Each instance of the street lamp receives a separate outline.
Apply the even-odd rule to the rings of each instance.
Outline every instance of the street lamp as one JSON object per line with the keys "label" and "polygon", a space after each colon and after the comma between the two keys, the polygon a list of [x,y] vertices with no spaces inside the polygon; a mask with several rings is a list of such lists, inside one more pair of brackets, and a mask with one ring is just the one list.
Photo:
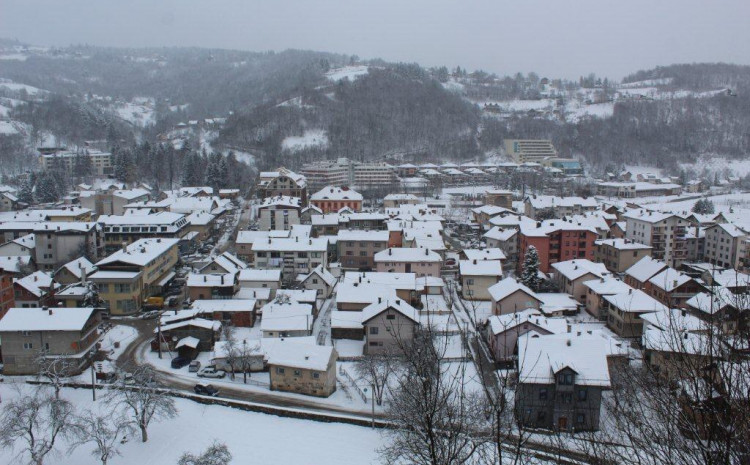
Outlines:
{"label": "street lamp", "polygon": [[89,353],[91,376],[92,399],[95,403],[96,399],[96,393],[95,388],[96,390],[95,379],[94,358],[96,354],[96,349],[92,348]]}

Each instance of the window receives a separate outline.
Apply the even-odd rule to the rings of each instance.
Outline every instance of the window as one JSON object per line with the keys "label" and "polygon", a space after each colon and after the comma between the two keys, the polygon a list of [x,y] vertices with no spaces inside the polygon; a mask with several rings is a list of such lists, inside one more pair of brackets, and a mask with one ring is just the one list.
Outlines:
{"label": "window", "polygon": [[301,374],[300,370],[294,370],[294,376],[300,376]]}
{"label": "window", "polygon": [[563,393],[562,398],[563,403],[571,403],[572,401],[572,393]]}
{"label": "window", "polygon": [[317,278],[313,278],[312,280],[312,284],[318,284],[318,280]]}
{"label": "window", "polygon": [[466,280],[466,284],[469,285],[473,285],[474,283],[474,279],[469,278],[467,279]]}
{"label": "window", "polygon": [[548,392],[547,388],[541,388],[539,391],[539,400],[547,400],[548,396]]}
{"label": "window", "polygon": [[27,350],[29,350],[33,349],[33,344],[29,342],[25,342],[24,344],[23,342],[23,348]]}
{"label": "window", "polygon": [[576,423],[580,425],[585,423],[585,414],[581,413],[578,413],[576,419]]}
{"label": "window", "polygon": [[537,415],[537,423],[544,423],[546,416],[545,412],[543,411],[539,411]]}
{"label": "window", "polygon": [[573,374],[569,373],[562,373],[558,375],[558,384],[565,385],[569,385],[573,384]]}
{"label": "window", "polygon": [[31,332],[29,331],[22,331],[22,336],[31,336]]}
{"label": "window", "polygon": [[285,369],[281,367],[277,367],[276,369],[276,373],[279,374],[283,374],[285,373]]}
{"label": "window", "polygon": [[365,257],[367,256],[367,251],[360,251],[359,254],[360,256]]}
{"label": "window", "polygon": [[395,315],[390,314],[386,316],[386,319],[391,320],[395,320]]}
{"label": "window", "polygon": [[314,379],[318,379],[320,378],[320,374],[317,372],[313,372],[312,376],[313,376]]}
{"label": "window", "polygon": [[578,393],[578,400],[581,402],[583,402],[587,400],[587,391],[585,390],[579,390]]}
{"label": "window", "polygon": [[376,326],[373,326],[369,327],[369,334],[374,335],[380,334],[379,333],[379,328]]}

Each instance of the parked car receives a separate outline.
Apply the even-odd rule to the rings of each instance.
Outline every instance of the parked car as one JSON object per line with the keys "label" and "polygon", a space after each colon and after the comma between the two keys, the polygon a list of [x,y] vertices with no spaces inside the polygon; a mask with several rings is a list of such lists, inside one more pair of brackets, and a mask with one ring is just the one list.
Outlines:
{"label": "parked car", "polygon": [[161,313],[159,310],[150,310],[152,311],[147,311],[141,314],[141,319],[147,320],[150,319],[155,319],[159,317]]}
{"label": "parked car", "polygon": [[199,383],[194,386],[194,393],[201,395],[206,395],[215,397],[218,396],[219,392],[217,388],[210,384],[203,383]]}
{"label": "parked car", "polygon": [[186,357],[175,357],[171,362],[171,367],[175,369],[180,369],[190,364],[191,360]]}
{"label": "parked car", "polygon": [[215,366],[210,365],[200,369],[197,373],[197,377],[216,378],[223,378],[226,376],[226,372],[223,370],[217,370]]}
{"label": "parked car", "polygon": [[197,360],[193,360],[189,365],[189,372],[198,372],[201,366],[201,362]]}

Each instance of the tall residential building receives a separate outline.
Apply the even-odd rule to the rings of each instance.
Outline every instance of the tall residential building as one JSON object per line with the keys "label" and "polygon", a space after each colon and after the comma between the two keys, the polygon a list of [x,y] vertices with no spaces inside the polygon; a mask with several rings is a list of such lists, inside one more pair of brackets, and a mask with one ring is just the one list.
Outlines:
{"label": "tall residential building", "polygon": [[623,217],[626,222],[626,239],[648,245],[652,247],[651,256],[655,259],[663,261],[672,267],[679,268],[681,264],[687,257],[687,250],[686,229],[689,223],[686,219],[671,213],[643,210],[635,210],[624,213]]}
{"label": "tall residential building", "polygon": [[39,160],[40,166],[45,170],[51,169],[58,166],[63,167],[68,171],[73,171],[76,167],[76,161],[78,156],[89,158],[91,169],[91,175],[104,176],[112,174],[113,170],[112,156],[111,153],[94,150],[85,150],[79,153],[71,151],[45,151],[40,153]]}
{"label": "tall residential building", "polygon": [[527,140],[505,139],[504,142],[506,154],[512,156],[517,163],[536,162],[540,162],[550,157],[557,157],[557,152],[550,140]]}
{"label": "tall residential building", "polygon": [[311,189],[319,189],[329,185],[350,186],[355,186],[361,189],[386,186],[397,182],[397,168],[386,163],[363,163],[341,157],[335,161],[323,161],[306,164],[300,172],[306,177]]}

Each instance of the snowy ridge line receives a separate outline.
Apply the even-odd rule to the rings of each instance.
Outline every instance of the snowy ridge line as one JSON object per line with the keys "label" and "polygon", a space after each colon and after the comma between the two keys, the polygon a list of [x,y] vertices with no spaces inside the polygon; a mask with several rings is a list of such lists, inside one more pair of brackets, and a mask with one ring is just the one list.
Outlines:
{"label": "snowy ridge line", "polygon": [[[361,416],[347,414],[325,413],[302,409],[274,406],[266,404],[215,397],[199,395],[172,389],[161,389],[170,396],[194,401],[202,404],[223,406],[252,412],[269,414],[283,417],[316,421],[327,423],[343,423],[366,427],[374,426],[380,428],[392,427],[392,423],[376,418]],[[91,384],[76,382],[68,382],[60,384],[64,387],[79,389],[91,389]],[[26,384],[37,385],[50,385],[48,381],[34,380],[26,380]],[[108,386],[96,385],[97,390],[116,388],[113,386]],[[137,390],[138,386],[129,386],[125,389]]]}

